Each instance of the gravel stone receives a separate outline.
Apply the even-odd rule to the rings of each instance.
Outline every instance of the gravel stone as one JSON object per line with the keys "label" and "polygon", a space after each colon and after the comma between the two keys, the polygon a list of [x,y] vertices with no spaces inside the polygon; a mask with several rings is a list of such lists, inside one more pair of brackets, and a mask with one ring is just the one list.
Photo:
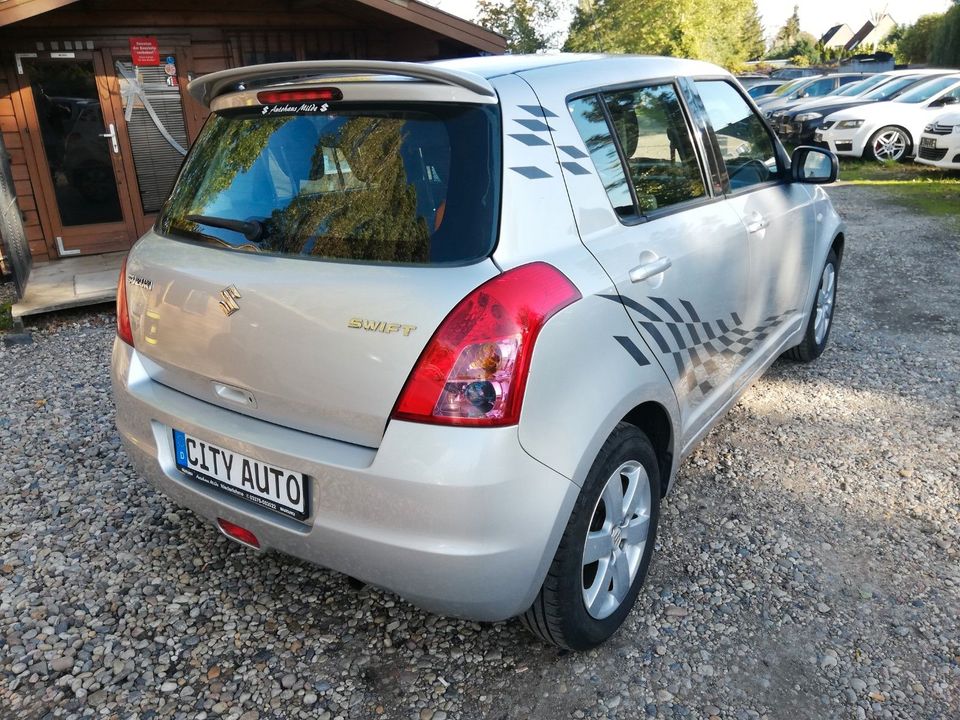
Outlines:
{"label": "gravel stone", "polygon": [[297,718],[305,720],[444,719],[706,718],[776,720],[956,718],[960,698],[960,307],[956,302],[960,241],[954,224],[897,207],[896,196],[873,188],[841,186],[829,190],[848,223],[836,320],[828,351],[812,366],[777,361],[680,466],[675,488],[662,507],[657,553],[633,613],[610,643],[587,653],[562,653],[539,644],[515,622],[482,624],[432,616],[377,588],[354,589],[344,576],[280,555],[257,555],[230,542],[208,523],[152,490],[130,464],[115,431],[108,368],[114,330],[111,312],[94,307],[29,322],[33,344],[0,347],[0,455],[0,716],[15,718],[137,717],[147,720]]}

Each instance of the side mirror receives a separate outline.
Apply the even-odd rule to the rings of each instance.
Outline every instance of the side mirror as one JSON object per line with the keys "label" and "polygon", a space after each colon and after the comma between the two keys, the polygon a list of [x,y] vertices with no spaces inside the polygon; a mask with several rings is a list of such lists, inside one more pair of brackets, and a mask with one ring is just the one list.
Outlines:
{"label": "side mirror", "polygon": [[940,98],[931,105],[939,107],[960,103],[960,98],[952,95],[948,95]]}
{"label": "side mirror", "polygon": [[792,179],[794,182],[814,184],[828,184],[836,181],[839,173],[839,162],[837,156],[831,151],[816,147],[808,146],[801,146],[796,148],[792,155],[791,164]]}

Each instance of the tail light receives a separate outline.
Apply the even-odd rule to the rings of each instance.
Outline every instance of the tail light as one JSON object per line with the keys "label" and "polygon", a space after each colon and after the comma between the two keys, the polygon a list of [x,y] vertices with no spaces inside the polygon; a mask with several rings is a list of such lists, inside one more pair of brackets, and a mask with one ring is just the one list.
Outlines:
{"label": "tail light", "polygon": [[581,298],[581,294],[566,276],[549,264],[538,262],[516,268],[491,279],[467,295],[448,315],[436,331],[418,360],[400,395],[392,418],[434,424],[477,426],[504,426],[518,423],[534,343],[545,322],[560,310]]}
{"label": "tail light", "polygon": [[118,284],[116,312],[117,318],[117,334],[120,339],[131,346],[135,346],[134,345],[127,301],[126,282],[126,258],[124,258],[121,268]]}
{"label": "tail light", "polygon": [[260,543],[253,532],[222,518],[217,518],[217,522],[221,530],[229,537],[256,548],[260,548]]}

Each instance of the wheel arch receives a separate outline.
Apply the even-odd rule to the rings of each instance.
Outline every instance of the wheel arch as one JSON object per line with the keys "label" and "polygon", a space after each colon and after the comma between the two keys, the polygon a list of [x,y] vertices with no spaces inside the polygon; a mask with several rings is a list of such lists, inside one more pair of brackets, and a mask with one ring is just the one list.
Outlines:
{"label": "wheel arch", "polygon": [[845,236],[843,232],[839,232],[834,238],[831,245],[831,249],[835,252],[838,262],[838,266],[842,264],[845,244]]}
{"label": "wheel arch", "polygon": [[661,482],[660,492],[662,497],[666,495],[672,477],[674,457],[674,437],[673,426],[668,410],[658,402],[652,401],[646,401],[635,407],[624,416],[621,421],[634,426],[646,434],[654,448],[657,458],[660,472]]}

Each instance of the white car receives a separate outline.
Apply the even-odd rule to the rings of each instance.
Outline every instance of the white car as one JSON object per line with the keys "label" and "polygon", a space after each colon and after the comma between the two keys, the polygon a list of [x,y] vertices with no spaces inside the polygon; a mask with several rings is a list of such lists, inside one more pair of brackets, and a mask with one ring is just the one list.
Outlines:
{"label": "white car", "polygon": [[891,101],[859,106],[831,114],[815,136],[815,141],[842,156],[862,157],[880,160],[902,160],[915,154],[915,149],[924,128],[945,106],[960,102],[960,73],[933,79]]}
{"label": "white car", "polygon": [[926,126],[920,140],[916,160],[920,163],[931,165],[947,169],[960,169],[960,110],[951,110],[936,117],[933,122]]}
{"label": "white car", "polygon": [[844,246],[844,225],[820,185],[836,180],[838,159],[826,150],[801,146],[789,158],[734,77],[712,64],[667,58],[538,55],[473,58],[426,65],[354,60],[270,64],[211,73],[190,83],[189,91],[212,110],[155,225],[133,246],[120,277],[113,373],[117,424],[132,462],[153,485],[250,549],[288,553],[393,591],[429,610],[488,622],[520,615],[535,635],[564,648],[587,649],[607,639],[625,619],[640,591],[655,545],[659,508],[680,463],[749,386],[781,354],[812,362],[827,346]]}

